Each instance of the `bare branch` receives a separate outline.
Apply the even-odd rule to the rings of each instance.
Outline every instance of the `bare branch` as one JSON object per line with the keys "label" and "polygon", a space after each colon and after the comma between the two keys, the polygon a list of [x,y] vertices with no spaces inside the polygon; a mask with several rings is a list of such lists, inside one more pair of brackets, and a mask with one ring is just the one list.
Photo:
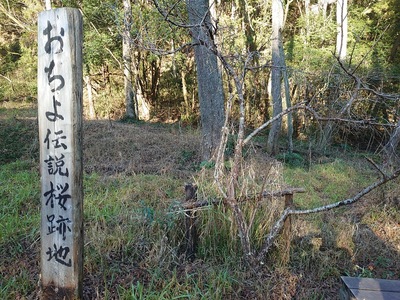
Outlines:
{"label": "bare branch", "polygon": [[382,126],[387,127],[396,127],[396,125],[392,124],[379,123],[374,121],[375,120],[355,120],[346,118],[336,117],[323,117],[318,114],[314,109],[307,105],[307,106],[302,107],[311,113],[312,113],[313,117],[319,121],[331,121],[344,122],[357,124],[362,125]]}
{"label": "bare branch", "polygon": [[375,40],[373,45],[371,46],[369,50],[360,61],[357,66],[356,66],[352,72],[352,74],[354,74],[358,68],[359,68],[367,57],[373,50],[384,35],[389,28],[390,28],[391,24],[388,24],[385,29],[381,32],[379,37]]}
{"label": "bare branch", "polygon": [[9,19],[13,21],[15,25],[23,29],[23,30],[32,31],[33,31],[30,27],[30,26],[23,23],[23,22],[16,18],[12,12],[7,10],[2,3],[1,5],[0,3],[0,12],[3,12]]}
{"label": "bare branch", "polygon": [[283,227],[284,223],[288,216],[293,215],[300,215],[316,213],[329,210],[343,206],[352,204],[356,202],[369,193],[375,189],[383,185],[392,180],[396,179],[400,174],[400,169],[398,169],[389,176],[387,176],[365,188],[353,197],[337,202],[323,206],[311,209],[301,210],[294,210],[289,208],[285,209],[281,216],[278,220],[274,225],[271,231],[266,238],[264,243],[257,257],[257,261],[261,264],[264,257],[267,254]]}
{"label": "bare branch", "polygon": [[358,89],[363,90],[370,92],[376,96],[381,97],[385,99],[393,101],[397,101],[400,100],[400,95],[398,94],[390,94],[380,93],[373,89],[369,88],[369,86],[361,81],[362,80],[355,75],[354,76],[354,71],[352,72],[349,71],[338,58],[336,58],[338,63],[341,68],[346,74],[354,79],[357,83]]}
{"label": "bare branch", "polygon": [[0,74],[0,78],[1,77],[7,80],[8,81],[10,81],[8,82],[12,84],[12,80],[4,75]]}
{"label": "bare branch", "polygon": [[150,45],[150,47],[138,42],[135,45],[136,47],[140,49],[149,51],[157,55],[162,56],[172,55],[182,51],[185,51],[186,49],[191,47],[195,45],[196,44],[190,43],[186,43],[172,50],[168,50],[160,49],[156,48],[154,45]]}
{"label": "bare branch", "polygon": [[[158,1],[157,0],[153,0],[153,2],[156,8],[160,14],[164,17],[165,21],[166,21],[175,26],[183,28],[191,28],[195,26],[196,25],[189,25],[185,23],[180,23],[173,20],[169,17],[172,10],[172,9],[168,12],[162,9]],[[179,1],[173,5],[173,9],[179,2]]]}
{"label": "bare branch", "polygon": [[272,123],[283,117],[285,115],[292,111],[297,110],[302,108],[306,108],[305,103],[306,102],[302,102],[302,103],[297,104],[289,108],[277,115],[273,118],[269,120],[265,123],[256,129],[244,139],[243,144],[244,145],[245,145],[256,135],[261,131],[267,127]]}
{"label": "bare branch", "polygon": [[384,178],[388,176],[387,175],[373,160],[367,157],[365,157],[368,162],[371,163],[378,172],[381,173],[381,174]]}

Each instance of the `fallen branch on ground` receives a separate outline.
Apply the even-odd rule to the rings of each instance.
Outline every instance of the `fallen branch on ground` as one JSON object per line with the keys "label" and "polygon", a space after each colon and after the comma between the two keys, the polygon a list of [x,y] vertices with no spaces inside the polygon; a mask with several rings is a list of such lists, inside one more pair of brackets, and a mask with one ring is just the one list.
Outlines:
{"label": "fallen branch on ground", "polygon": [[277,237],[281,231],[284,225],[285,220],[291,215],[299,215],[316,213],[333,209],[339,207],[352,204],[358,201],[362,197],[369,193],[380,186],[396,178],[400,175],[400,169],[398,169],[390,175],[384,177],[379,181],[375,182],[361,191],[352,198],[350,198],[337,202],[323,206],[311,209],[297,210],[289,208],[285,209],[281,216],[271,229],[271,231],[266,238],[264,243],[257,257],[257,260],[261,266],[263,263],[263,259],[268,252],[272,246]]}

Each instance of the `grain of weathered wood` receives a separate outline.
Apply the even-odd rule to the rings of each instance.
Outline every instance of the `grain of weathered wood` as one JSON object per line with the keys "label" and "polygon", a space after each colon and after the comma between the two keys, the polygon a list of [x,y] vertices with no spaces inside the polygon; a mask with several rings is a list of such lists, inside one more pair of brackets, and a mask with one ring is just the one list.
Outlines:
{"label": "grain of weathered wood", "polygon": [[400,300],[400,281],[396,280],[388,280],[380,279],[366,278],[346,277],[341,277],[343,284],[342,288],[340,292],[340,298],[343,300],[349,300],[347,299],[356,300],[362,299],[369,300],[367,299],[376,300]]}
{"label": "grain of weathered wood", "polygon": [[[289,217],[285,220],[282,232],[282,238],[284,242],[284,249],[282,249],[282,263],[286,264],[289,260],[290,256],[290,248],[292,237],[292,216],[287,216]],[[288,194],[284,194],[285,202],[285,209],[289,208],[293,208],[294,204],[293,199],[293,193],[286,193]]]}
{"label": "grain of weathered wood", "polygon": [[[191,261],[195,259],[197,248],[198,241],[197,220],[197,213],[194,209],[185,213],[185,258]],[[185,191],[186,197],[185,201],[188,202],[196,201],[197,197],[197,186],[192,184],[185,184]]]}
{"label": "grain of weathered wood", "polygon": [[83,227],[82,148],[82,17],[78,9],[60,8],[39,13],[38,24],[38,106],[41,185],[41,299],[80,299],[82,295],[83,255]]}

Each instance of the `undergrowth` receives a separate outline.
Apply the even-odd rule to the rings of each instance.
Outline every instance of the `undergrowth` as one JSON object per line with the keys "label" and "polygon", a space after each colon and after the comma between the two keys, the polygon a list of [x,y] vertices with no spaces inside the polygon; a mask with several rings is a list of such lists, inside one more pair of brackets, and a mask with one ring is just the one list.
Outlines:
{"label": "undergrowth", "polygon": [[[267,258],[261,271],[250,270],[244,265],[232,214],[223,204],[205,207],[198,210],[199,244],[194,262],[185,260],[183,254],[185,212],[179,208],[184,196],[184,179],[199,184],[198,199],[215,199],[219,196],[212,181],[212,167],[195,173],[196,147],[187,145],[182,149],[172,149],[185,134],[168,127],[147,127],[143,124],[106,125],[101,123],[93,133],[104,145],[98,145],[91,140],[90,132],[86,131],[84,191],[84,226],[85,230],[84,299],[292,299],[335,299],[342,275],[400,279],[398,186],[396,181],[370,195],[355,205],[324,213],[293,218],[290,249],[283,248],[287,241],[278,241],[275,249]],[[19,299],[36,298],[38,290],[40,234],[40,189],[36,149],[22,146],[21,154],[13,156],[2,154],[0,168],[0,299]],[[273,189],[288,186],[305,188],[306,193],[294,196],[296,208],[309,208],[349,198],[378,177],[375,170],[356,154],[344,156],[337,156],[321,163],[282,164],[277,170],[278,179],[272,180],[268,172],[264,172],[264,179],[271,179],[266,188]],[[278,198],[259,203],[251,235],[254,246],[259,248],[282,207],[282,199]],[[153,159],[151,168],[139,171],[133,167],[101,168],[107,163],[125,163],[123,153],[134,153],[142,148],[152,150],[146,152],[152,157],[140,158],[142,162]],[[259,177],[264,164],[256,161],[246,167],[241,180],[247,188],[243,195],[257,194],[264,185]],[[20,124],[21,117],[13,120],[15,113],[0,120],[3,135],[23,136],[29,127]],[[161,155],[155,140],[166,133],[171,141],[163,146],[177,153],[166,158]],[[146,141],[131,137],[134,146],[126,141],[128,134],[126,125],[134,136],[146,128]],[[256,208],[253,201],[241,204],[246,217]],[[119,159],[105,161],[107,153],[100,153],[108,147],[112,147],[107,155]],[[33,134],[25,142],[22,138],[18,143],[32,144]],[[164,159],[158,166],[163,172],[156,171],[156,159]],[[118,140],[115,144],[110,144],[110,133]],[[188,166],[178,177],[175,170]],[[128,147],[130,152],[118,148],[118,144]],[[8,146],[17,149],[18,142]],[[94,128],[94,123],[86,129]]]}

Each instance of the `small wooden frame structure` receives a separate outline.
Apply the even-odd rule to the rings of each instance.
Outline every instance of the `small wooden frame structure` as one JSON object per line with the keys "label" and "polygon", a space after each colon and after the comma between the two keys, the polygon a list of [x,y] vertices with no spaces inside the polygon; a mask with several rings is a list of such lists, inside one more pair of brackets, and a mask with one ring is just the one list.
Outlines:
{"label": "small wooden frame structure", "polygon": [[363,278],[349,277],[341,276],[342,284],[343,284],[340,290],[340,300],[400,300],[400,280],[389,280],[369,278]]}
{"label": "small wooden frame structure", "polygon": [[[196,209],[211,205],[216,205],[224,203],[224,199],[217,199],[197,201],[197,186],[190,184],[185,184],[185,195],[186,193],[185,201],[181,204],[181,208],[185,211],[185,255],[187,259],[194,260],[195,258],[199,235],[196,225],[197,216]],[[276,197],[284,197],[284,208],[286,209],[294,207],[293,198],[293,194],[298,193],[305,193],[305,189],[301,188],[288,188],[283,190],[271,192],[269,191],[265,191],[261,193],[261,199]],[[291,240],[291,215],[285,220],[282,232],[283,239],[285,242],[285,248],[286,248],[284,260],[287,261],[289,257],[288,256]],[[239,202],[249,201],[249,198],[239,199]]]}

